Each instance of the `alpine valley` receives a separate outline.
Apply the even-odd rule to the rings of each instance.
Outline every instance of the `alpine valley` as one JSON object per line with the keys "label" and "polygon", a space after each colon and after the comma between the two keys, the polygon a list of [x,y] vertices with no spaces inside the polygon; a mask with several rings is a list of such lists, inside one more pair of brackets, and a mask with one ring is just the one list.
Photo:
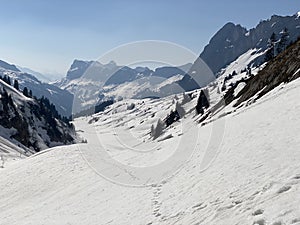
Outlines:
{"label": "alpine valley", "polygon": [[[300,132],[300,100],[300,13],[290,16],[273,16],[267,20],[261,20],[256,27],[249,30],[237,24],[227,23],[214,35],[196,60],[188,64],[175,66],[162,66],[152,69],[145,66],[132,67],[125,65],[117,65],[114,61],[104,64],[97,61],[74,60],[65,77],[56,81],[46,81],[40,73],[37,79],[30,71],[0,60],[0,224],[18,225],[23,224],[185,224],[202,225],[207,224],[300,225]],[[211,75],[204,72],[209,67]]]}

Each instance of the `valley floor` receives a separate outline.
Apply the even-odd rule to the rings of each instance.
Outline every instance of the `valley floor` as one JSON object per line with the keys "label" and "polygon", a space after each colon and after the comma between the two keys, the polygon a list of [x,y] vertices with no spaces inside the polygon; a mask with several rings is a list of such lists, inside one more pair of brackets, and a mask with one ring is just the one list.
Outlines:
{"label": "valley floor", "polygon": [[[93,135],[88,132],[92,124],[88,124],[89,118],[82,118],[76,121],[76,128],[82,131],[82,136],[87,139],[88,143],[52,148],[22,160],[5,165],[0,171],[0,225],[41,224],[146,224],[179,224],[204,225],[251,224],[267,225],[300,224],[300,135],[299,131],[300,125],[300,81],[299,79],[273,91],[252,105],[202,127],[195,125],[199,133],[199,138],[192,156],[174,176],[162,182],[143,187],[130,187],[111,182],[100,175],[86,162],[83,152],[92,148],[95,143]],[[206,169],[202,168],[201,161],[212,127],[225,122],[225,131],[217,156]],[[149,160],[157,160],[160,154],[164,157],[171,153],[163,149],[149,154]],[[136,160],[135,156],[122,156],[127,150],[123,147],[123,151],[119,159],[125,161]],[[179,136],[162,141],[162,148],[177,140]],[[112,143],[112,154],[117,154],[118,146]],[[94,129],[104,132],[108,130],[104,125]],[[145,140],[145,146],[151,142]],[[189,135],[188,131],[181,135]]]}

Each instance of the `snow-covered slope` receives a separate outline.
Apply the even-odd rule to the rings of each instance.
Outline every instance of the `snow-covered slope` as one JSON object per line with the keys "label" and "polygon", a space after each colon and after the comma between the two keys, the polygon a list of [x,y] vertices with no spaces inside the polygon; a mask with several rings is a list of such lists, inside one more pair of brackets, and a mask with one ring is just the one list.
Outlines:
{"label": "snow-covered slope", "polygon": [[[211,39],[208,45],[204,49],[200,56],[204,60],[214,73],[216,73],[237,59],[238,57],[251,49],[260,49],[264,52],[266,50],[268,41],[274,31],[277,39],[280,39],[281,33],[286,27],[289,32],[288,42],[297,40],[300,34],[300,22],[298,14],[290,16],[282,16],[274,15],[269,19],[260,21],[257,26],[249,30],[238,24],[228,23],[223,26]],[[262,58],[256,60],[258,64],[264,59]]]}
{"label": "snow-covered slope", "polygon": [[177,83],[191,66],[191,64],[175,67],[168,66],[156,68],[154,71],[146,67],[139,67],[131,68],[127,66],[120,66],[112,61],[107,64],[102,64],[97,61],[90,61],[74,60],[70,68],[67,73],[67,76],[61,80],[51,83],[62,89],[67,90],[74,95],[73,113],[78,113],[96,105],[108,99],[112,99],[116,100],[126,98],[162,97],[169,95],[176,92],[181,93],[183,90]]}
{"label": "snow-covered slope", "polygon": [[26,149],[22,148],[11,142],[7,139],[3,137],[0,136],[0,168],[4,168],[5,167],[7,163],[11,163],[11,161],[22,159],[34,153],[34,152],[29,149]]}
{"label": "snow-covered slope", "polygon": [[21,90],[25,87],[32,91],[34,96],[41,97],[43,96],[49,99],[56,107],[59,113],[64,116],[71,116],[71,110],[72,106],[73,98],[72,94],[65,90],[63,90],[54,85],[42,82],[32,75],[31,74],[22,72],[13,65],[7,63],[3,61],[0,61],[0,76],[4,77],[5,75],[9,76],[12,81],[16,79],[18,80]]}
{"label": "snow-covered slope", "polygon": [[74,132],[74,127],[70,124],[66,123],[58,114],[54,105],[44,98],[38,99],[27,97],[20,91],[0,79],[0,136],[8,140],[24,150],[22,152],[18,150],[19,153],[30,155],[30,154],[46,148],[64,144],[73,143],[75,135]]}
{"label": "snow-covered slope", "polygon": [[[158,118],[163,118],[167,110],[174,105],[173,100],[182,101],[182,96],[172,97],[161,100],[130,100],[133,102],[120,102],[111,106],[104,112],[94,116],[76,120],[75,124],[83,137],[89,143],[70,146],[53,148],[13,164],[9,164],[0,170],[0,224],[167,224],[251,224],[267,225],[300,224],[300,176],[299,153],[300,143],[298,113],[300,109],[299,97],[300,89],[300,80],[298,79],[269,93],[250,106],[241,109],[204,126],[196,125],[194,114],[190,113],[180,122],[176,122],[158,139],[152,140],[149,133],[150,127]],[[144,182],[150,186],[131,187],[129,183],[136,184],[145,177],[135,173],[137,168],[162,163],[171,157],[179,142],[182,150],[193,153],[176,173],[171,169],[163,171],[174,175],[156,182]],[[101,170],[86,161],[86,152],[99,148],[99,141],[112,158],[132,169],[122,171],[122,167],[117,168],[109,164]],[[225,127],[219,137],[219,146],[208,145],[214,127]],[[108,180],[118,181],[118,177],[125,177],[128,185],[124,186]],[[207,168],[204,160],[207,152],[214,153]],[[198,138],[194,140],[195,148],[190,152],[191,143],[188,137],[194,137],[196,130]],[[195,99],[183,105],[187,112],[195,103]],[[140,150],[153,149],[143,153],[129,150],[128,146]],[[126,106],[132,103],[136,104],[134,108]],[[126,134],[136,138],[126,139]],[[96,129],[98,136],[93,134]]]}

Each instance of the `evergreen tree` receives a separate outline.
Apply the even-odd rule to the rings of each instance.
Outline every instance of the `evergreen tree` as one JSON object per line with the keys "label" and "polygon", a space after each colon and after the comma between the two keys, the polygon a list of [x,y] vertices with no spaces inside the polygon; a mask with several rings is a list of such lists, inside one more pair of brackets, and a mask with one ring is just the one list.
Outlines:
{"label": "evergreen tree", "polygon": [[32,95],[32,90],[29,90],[29,97],[32,98],[33,94]]}
{"label": "evergreen tree", "polygon": [[28,88],[26,87],[24,87],[23,91],[23,95],[27,97],[29,97]]}
{"label": "evergreen tree", "polygon": [[[196,107],[194,108],[196,108],[196,112],[199,114],[203,114],[204,112],[204,108],[208,108],[209,106],[208,96],[208,92],[206,90],[205,92],[202,90],[201,90],[197,103]],[[206,95],[205,93],[206,92]]]}
{"label": "evergreen tree", "polygon": [[171,110],[170,114],[164,119],[166,120],[164,120],[167,127],[174,123],[174,122],[179,120],[180,118],[180,117],[179,113],[175,110],[176,111]]}
{"label": "evergreen tree", "polygon": [[7,75],[4,75],[3,80],[6,84],[7,82]]}
{"label": "evergreen tree", "polygon": [[9,76],[7,76],[7,84],[11,85],[11,80]]}
{"label": "evergreen tree", "polygon": [[4,82],[10,85],[11,85],[11,80],[9,76],[8,75],[4,75],[3,80]]}
{"label": "evergreen tree", "polygon": [[14,88],[18,90],[19,90],[19,85],[18,80],[15,79],[14,82]]}

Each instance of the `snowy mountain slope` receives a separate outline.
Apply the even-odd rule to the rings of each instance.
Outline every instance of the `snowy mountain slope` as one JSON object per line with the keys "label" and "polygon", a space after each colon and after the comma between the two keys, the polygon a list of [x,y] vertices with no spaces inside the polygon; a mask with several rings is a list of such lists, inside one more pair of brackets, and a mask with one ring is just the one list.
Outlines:
{"label": "snowy mountain slope", "polygon": [[71,116],[71,110],[72,106],[73,98],[72,94],[65,90],[63,90],[54,85],[48,84],[49,83],[44,83],[39,80],[34,76],[30,74],[22,72],[13,65],[7,63],[2,61],[4,63],[0,64],[0,76],[8,75],[12,80],[17,79],[20,85],[21,90],[26,87],[33,92],[33,95],[40,97],[44,96],[50,100],[56,107],[59,113],[64,116]]}
{"label": "snowy mountain slope", "polygon": [[217,89],[212,92],[219,92],[219,93],[223,92],[224,94],[235,84],[239,82],[240,82],[239,89],[247,83],[241,81],[248,79],[250,78],[248,77],[254,76],[261,70],[265,67],[265,63],[259,66],[254,65],[253,60],[254,60],[264,54],[265,53],[256,49],[250,49],[250,50],[246,52],[239,57],[234,61],[218,73],[218,76],[215,81],[208,85],[213,87]]}
{"label": "snowy mountain slope", "polygon": [[[241,54],[231,54],[229,58],[236,55],[218,75],[216,80],[203,89],[157,99],[126,99],[144,92],[144,97],[177,82],[183,76],[174,74],[166,80],[158,80],[150,85],[146,77],[138,77],[136,72],[129,69],[128,77],[120,83],[112,82],[103,89],[99,97],[98,85],[103,85],[103,79],[96,84],[97,72],[92,79],[82,79],[80,74],[90,62],[72,66],[68,73],[69,80],[64,79],[60,85],[75,91],[80,86],[79,98],[85,105],[96,104],[98,98],[114,97],[119,100],[102,111],[92,116],[77,118],[74,123],[84,143],[68,146],[51,148],[12,164],[13,159],[17,159],[20,149],[6,140],[0,138],[0,154],[7,157],[0,159],[0,224],[45,224],[221,224],[296,225],[300,224],[300,170],[299,159],[300,137],[299,133],[300,121],[298,116],[300,108],[299,99],[300,88],[299,71],[299,42],[270,62],[259,67],[254,62],[266,52],[262,47],[266,40],[262,40],[255,47],[247,48]],[[200,116],[194,112],[199,96],[207,91],[210,105]],[[15,95],[16,103],[22,105],[24,101],[31,102],[10,86],[8,91]],[[275,16],[271,18],[271,28],[281,29],[291,17],[274,22]],[[231,40],[225,38],[227,50],[247,43],[238,41],[234,46]],[[247,39],[252,33],[258,33],[259,29],[250,31],[244,34],[245,29],[238,27]],[[0,131],[10,137],[15,130],[5,128]],[[270,21],[265,21],[257,27],[269,28]],[[298,15],[290,24],[298,23]],[[236,37],[238,32],[226,31]],[[5,162],[1,169],[1,160]],[[173,119],[171,125],[166,123]],[[96,70],[103,66],[99,64]]]}
{"label": "snowy mountain slope", "polygon": [[16,145],[24,149],[24,151],[27,155],[41,150],[46,148],[69,143],[73,143],[75,136],[73,127],[65,122],[62,121],[54,107],[49,101],[50,100],[44,98],[38,99],[27,97],[21,92],[5,82],[0,78],[0,135]]}
{"label": "snowy mountain slope", "polygon": [[168,66],[156,68],[154,71],[146,67],[141,67],[131,68],[127,66],[119,66],[112,62],[106,64],[102,64],[96,61],[90,61],[74,60],[68,72],[66,77],[59,81],[51,83],[74,94],[74,98],[73,113],[77,113],[94,106],[108,99],[112,99],[116,100],[126,98],[142,98],[152,96],[159,97],[166,96],[178,89],[178,94],[184,90],[176,83],[186,72],[191,66],[191,64],[175,67]]}
{"label": "snowy mountain slope", "polygon": [[[27,156],[28,156],[34,153],[34,152],[29,149],[25,149],[18,146],[18,145],[11,142],[6,138],[0,136],[0,168],[4,168],[7,164],[12,162],[13,161],[23,159]],[[3,129],[2,126],[0,129]]]}
{"label": "snowy mountain slope", "polygon": [[[133,102],[120,102],[113,105],[104,112],[92,117],[76,119],[75,124],[89,143],[54,148],[7,166],[0,170],[0,224],[38,224],[42,221],[46,224],[212,224],[294,224],[300,224],[300,171],[299,158],[300,138],[298,130],[300,126],[298,115],[300,105],[298,100],[300,91],[300,80],[298,79],[264,96],[251,106],[204,126],[197,125],[191,113],[184,119],[175,123],[168,131],[174,136],[168,139],[153,141],[149,136],[149,126],[155,121],[152,117],[153,111],[158,113],[155,118],[164,117],[166,110],[173,106],[172,97],[162,100],[129,100]],[[185,136],[192,135],[191,131],[179,129],[192,124],[199,134],[193,153],[173,177],[146,187],[137,187],[125,186],[110,182],[99,175],[108,174],[110,167],[98,172],[85,161],[84,152],[94,148],[100,141],[113,158],[124,164],[129,163],[138,166],[153,164],[169,158],[178,141],[185,140]],[[225,123],[225,130],[218,153],[208,168],[204,169],[202,162],[205,152],[216,151],[207,147],[213,126]],[[152,146],[156,146],[155,151],[149,151],[146,155],[129,150],[119,142],[112,141],[117,137],[103,131],[110,131],[121,138],[130,133],[139,139],[139,149],[147,149]],[[130,172],[113,169],[110,174],[125,176]],[[135,109],[127,110],[127,104],[135,103]],[[133,147],[138,143],[132,143],[123,139],[123,143]],[[195,103],[190,102],[185,105],[186,110]],[[190,147],[190,143],[182,143],[186,150]],[[88,131],[98,130],[98,137]],[[130,176],[134,183],[134,176]],[[149,112],[144,110],[149,107]]]}
{"label": "snowy mountain slope", "polygon": [[[269,19],[260,21],[260,23],[254,28],[248,30],[240,25],[236,25],[232,23],[227,23],[214,35],[208,44],[200,55],[200,58],[204,60],[214,73],[216,73],[237,59],[238,57],[251,49],[260,49],[264,52],[266,50],[268,41],[274,31],[277,38],[280,38],[280,34],[286,27],[289,32],[288,42],[296,40],[300,35],[300,22],[298,14],[290,16],[280,16],[274,15]],[[257,58],[257,63],[260,64],[263,58]]]}

